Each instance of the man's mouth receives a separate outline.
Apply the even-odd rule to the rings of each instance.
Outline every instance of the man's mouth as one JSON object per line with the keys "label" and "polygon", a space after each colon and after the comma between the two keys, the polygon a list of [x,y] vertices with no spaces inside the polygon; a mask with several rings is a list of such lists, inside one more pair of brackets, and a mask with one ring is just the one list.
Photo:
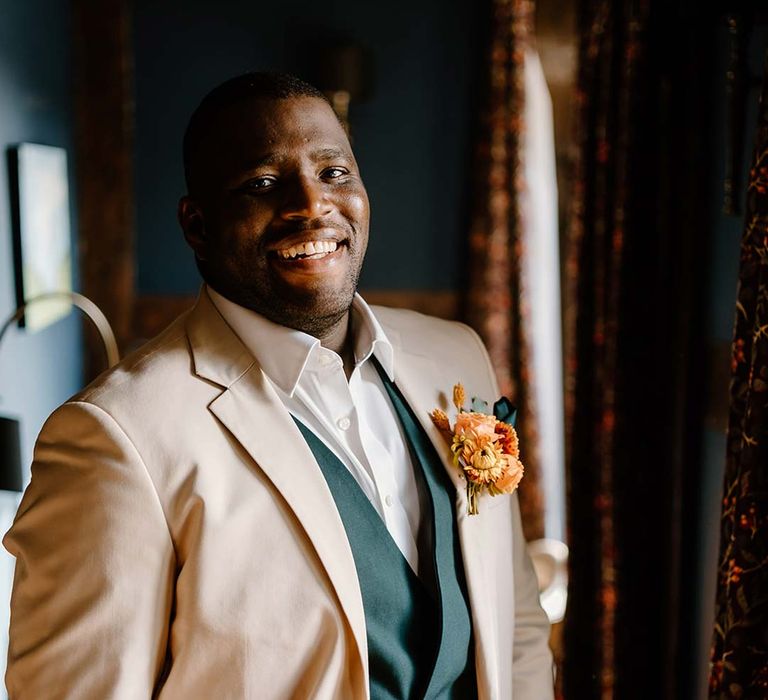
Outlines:
{"label": "man's mouth", "polygon": [[343,244],[336,241],[326,240],[318,240],[298,243],[285,248],[277,249],[275,252],[278,257],[284,260],[292,260],[309,259],[313,260],[323,258],[335,252]]}

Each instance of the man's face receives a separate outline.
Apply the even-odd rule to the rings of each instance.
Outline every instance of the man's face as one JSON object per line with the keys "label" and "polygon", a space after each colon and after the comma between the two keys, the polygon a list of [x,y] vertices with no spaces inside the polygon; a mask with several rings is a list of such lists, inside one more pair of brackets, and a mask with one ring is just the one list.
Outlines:
{"label": "man's face", "polygon": [[197,191],[181,200],[178,214],[188,242],[194,248],[206,281],[225,297],[278,323],[318,335],[342,318],[351,305],[367,244],[369,217],[368,199],[347,136],[329,105],[319,98],[303,97],[274,100],[252,100],[231,107],[217,116],[195,167],[199,170]]}

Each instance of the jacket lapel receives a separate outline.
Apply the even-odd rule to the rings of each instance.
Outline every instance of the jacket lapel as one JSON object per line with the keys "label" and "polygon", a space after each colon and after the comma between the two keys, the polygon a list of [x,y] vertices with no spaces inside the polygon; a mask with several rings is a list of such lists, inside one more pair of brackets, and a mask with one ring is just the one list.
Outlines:
{"label": "jacket lapel", "polygon": [[489,592],[493,590],[493,578],[486,570],[486,564],[484,556],[483,530],[479,516],[467,517],[466,485],[452,462],[450,451],[445,439],[429,418],[429,412],[440,405],[440,391],[444,375],[432,359],[406,351],[399,345],[396,333],[387,327],[386,331],[395,349],[395,362],[396,384],[410,405],[437,451],[456,489],[455,505],[457,522],[473,623],[473,630],[476,648],[476,667],[480,698],[494,697],[498,694],[499,681],[497,652],[498,648],[496,621],[489,600]]}
{"label": "jacket lapel", "polygon": [[222,386],[222,393],[209,404],[209,409],[243,447],[286,502],[305,531],[325,569],[348,619],[357,644],[366,690],[368,685],[367,643],[362,599],[352,553],[343,525],[324,477],[303,437],[253,357],[222,318],[203,289],[196,305],[187,318],[186,326],[196,375]]}

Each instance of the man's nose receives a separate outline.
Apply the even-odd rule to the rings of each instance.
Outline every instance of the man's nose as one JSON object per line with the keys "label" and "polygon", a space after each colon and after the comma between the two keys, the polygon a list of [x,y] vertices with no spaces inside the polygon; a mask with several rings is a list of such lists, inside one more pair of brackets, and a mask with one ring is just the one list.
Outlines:
{"label": "man's nose", "polygon": [[330,213],[333,207],[323,183],[310,178],[300,177],[295,180],[287,190],[285,199],[282,204],[280,213],[283,219],[308,219],[319,218]]}

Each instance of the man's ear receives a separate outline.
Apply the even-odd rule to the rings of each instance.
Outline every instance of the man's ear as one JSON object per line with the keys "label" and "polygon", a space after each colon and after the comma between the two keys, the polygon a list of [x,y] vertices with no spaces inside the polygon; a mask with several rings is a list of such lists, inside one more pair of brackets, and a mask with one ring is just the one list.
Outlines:
{"label": "man's ear", "polygon": [[206,235],[205,224],[202,211],[197,203],[190,196],[186,195],[179,200],[177,214],[179,223],[183,231],[186,242],[193,250],[196,257],[200,260],[205,260],[207,256],[207,247],[208,243]]}

